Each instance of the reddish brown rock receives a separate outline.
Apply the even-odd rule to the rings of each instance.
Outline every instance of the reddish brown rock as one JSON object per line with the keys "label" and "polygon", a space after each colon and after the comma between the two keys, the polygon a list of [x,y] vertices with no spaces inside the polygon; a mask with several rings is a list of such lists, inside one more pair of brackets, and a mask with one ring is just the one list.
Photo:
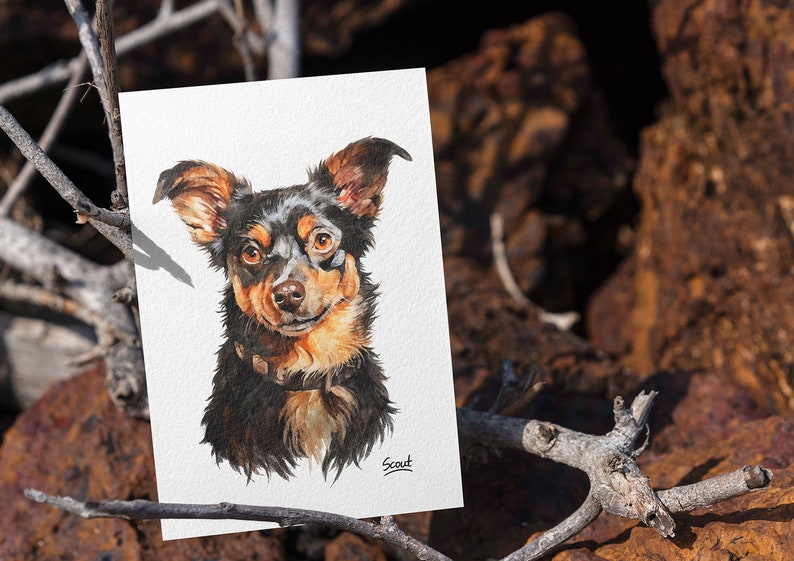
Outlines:
{"label": "reddish brown rock", "polygon": [[621,363],[647,377],[657,370],[714,372],[738,382],[766,412],[785,412],[794,408],[794,281],[791,265],[794,260],[794,138],[791,134],[791,100],[794,93],[794,22],[787,2],[663,0],[654,7],[653,19],[666,79],[672,95],[661,120],[643,133],[640,160],[634,188],[643,203],[633,256],[593,300],[587,328],[597,346],[619,357]]}
{"label": "reddish brown rock", "polygon": [[570,19],[560,14],[548,14],[484,35],[479,50],[428,73],[431,115],[444,240],[445,256],[475,258],[481,263],[490,263],[489,216],[496,211],[504,218],[508,258],[516,280],[524,292],[533,292],[548,307],[560,310],[574,309],[584,296],[585,287],[600,273],[591,266],[613,248],[609,241],[615,233],[598,221],[627,187],[630,163],[622,146],[610,132],[605,105],[591,75],[585,50]]}
{"label": "reddish brown rock", "polygon": [[47,560],[100,558],[136,561],[175,560],[216,557],[281,561],[284,557],[280,539],[269,533],[255,533],[162,542],[158,521],[131,522],[109,519],[84,519],[29,500],[22,495],[25,488],[35,488],[47,493],[91,500],[145,498],[156,500],[156,494],[149,424],[143,421],[130,419],[113,406],[103,385],[104,376],[101,372],[92,371],[71,380],[55,384],[32,408],[21,414],[5,435],[0,453],[0,517],[0,558],[8,561],[35,559]]}
{"label": "reddish brown rock", "polygon": [[378,544],[369,543],[359,536],[348,532],[342,532],[335,538],[329,542],[325,549],[325,561],[386,561],[386,556]]}

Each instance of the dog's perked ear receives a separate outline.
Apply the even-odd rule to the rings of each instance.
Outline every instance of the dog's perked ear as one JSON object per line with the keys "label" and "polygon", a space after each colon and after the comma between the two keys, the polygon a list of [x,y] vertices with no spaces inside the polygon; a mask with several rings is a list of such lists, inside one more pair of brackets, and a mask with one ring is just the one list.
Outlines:
{"label": "dog's perked ear", "polygon": [[161,173],[153,199],[154,204],[167,197],[182,220],[187,226],[193,242],[206,247],[214,241],[226,227],[225,212],[232,201],[252,192],[250,184],[222,167],[202,161],[192,160],[181,162],[175,166]]}
{"label": "dog's perked ear", "polygon": [[396,144],[386,139],[373,137],[367,137],[350,144],[342,150],[333,154],[324,161],[323,165],[331,177],[334,185],[338,192],[337,201],[359,217],[373,219],[377,217],[391,159],[396,155],[408,161],[413,160],[408,152]]}

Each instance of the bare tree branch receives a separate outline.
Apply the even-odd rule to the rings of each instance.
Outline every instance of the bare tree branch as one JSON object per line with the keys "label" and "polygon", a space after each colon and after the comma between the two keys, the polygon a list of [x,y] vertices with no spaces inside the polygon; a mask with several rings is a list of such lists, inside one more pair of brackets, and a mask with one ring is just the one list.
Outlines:
{"label": "bare tree branch", "polygon": [[[82,79],[88,67],[87,59],[83,53],[80,57],[72,75],[56,108],[38,142],[39,146],[44,152],[48,152],[59,135],[65,123],[70,112],[78,98],[80,92],[77,86]],[[0,216],[8,216],[17,200],[27,188],[35,175],[36,169],[30,160],[26,160],[25,165],[8,188],[0,203]]]}
{"label": "bare tree branch", "polygon": [[544,382],[538,379],[540,368],[532,367],[521,380],[516,376],[512,361],[504,358],[501,362],[501,373],[502,381],[499,392],[489,412],[493,414],[500,414],[508,417],[515,416],[535,398],[545,386]]}
{"label": "bare tree branch", "polygon": [[135,520],[144,519],[227,519],[272,522],[285,526],[316,524],[347,531],[381,540],[406,550],[423,560],[434,561],[451,561],[448,557],[401,531],[391,517],[385,517],[376,523],[330,513],[292,508],[245,505],[226,503],[198,505],[193,504],[160,503],[144,500],[88,502],[79,501],[70,497],[53,496],[34,489],[27,489],[24,494],[29,498],[87,518],[104,518],[109,517]]}
{"label": "bare tree branch", "polygon": [[[272,0],[254,0],[252,1],[256,18],[262,30],[262,33],[266,35],[271,26],[273,14],[273,9]],[[266,52],[263,48],[262,53]]]}
{"label": "bare tree branch", "polygon": [[[148,417],[148,409],[142,352],[137,329],[131,310],[125,305],[113,301],[113,295],[128,284],[127,262],[123,261],[111,266],[101,266],[43,236],[38,234],[7,218],[0,217],[0,260],[18,270],[31,276],[47,289],[77,302],[87,308],[83,320],[96,320],[91,325],[95,328],[106,364],[106,383],[110,396],[117,406],[137,417]],[[98,227],[110,227],[97,222]]]}
{"label": "bare tree branch", "polygon": [[[516,281],[508,260],[504,239],[505,234],[503,217],[498,213],[493,213],[490,218],[491,244],[492,255],[497,273],[506,291],[517,304],[524,306],[534,305],[531,301],[523,292]],[[538,314],[539,320],[553,325],[562,331],[568,331],[580,318],[578,312],[550,313],[540,308]]]}
{"label": "bare tree branch", "polygon": [[[694,484],[657,492],[651,491],[648,481],[633,461],[633,443],[646,424],[655,393],[640,393],[628,410],[619,398],[615,400],[615,428],[604,436],[588,435],[543,422],[510,418],[458,408],[460,436],[491,446],[509,447],[544,457],[585,471],[591,481],[591,490],[583,504],[567,519],[506,557],[502,561],[531,561],[547,554],[586,527],[604,510],[616,515],[641,520],[664,536],[673,536],[674,524],[669,513],[700,508],[768,486],[772,478],[771,472],[761,466],[747,467]],[[124,501],[82,502],[69,497],[56,497],[29,488],[25,494],[30,498],[88,518],[97,517],[146,518],[235,519],[274,522],[284,525],[305,524],[320,524],[383,540],[407,550],[422,559],[449,561],[447,557],[401,532],[389,517],[376,524],[329,513],[289,508],[240,505],[225,503],[209,505],[168,504],[140,500]]]}
{"label": "bare tree branch", "polygon": [[9,280],[0,280],[0,298],[20,302],[28,302],[39,307],[47,308],[58,313],[70,316],[88,325],[95,326],[99,325],[99,317],[90,309],[82,305],[74,299],[66,298],[44,288],[30,285],[17,283]]}
{"label": "bare tree branch", "polygon": [[[633,444],[644,429],[656,392],[638,394],[630,409],[625,408],[622,398],[616,398],[614,405],[615,427],[607,435],[601,436],[584,434],[547,422],[508,418],[463,408],[458,408],[458,426],[462,436],[489,446],[513,448],[534,454],[584,471],[590,480],[591,490],[588,500],[595,500],[601,509],[615,515],[641,520],[664,536],[673,536],[674,525],[670,512],[677,512],[687,507],[700,508],[706,500],[710,504],[768,486],[772,476],[768,470],[759,466],[751,470],[752,477],[746,475],[746,467],[730,474],[703,481],[685,489],[655,493],[635,462],[637,454]],[[576,516],[590,516],[593,509],[585,508],[581,514],[568,519],[565,527],[578,528],[588,524],[588,520],[576,520]],[[522,559],[535,559],[531,556]]]}
{"label": "bare tree branch", "polygon": [[504,222],[500,213],[493,213],[490,218],[491,234],[491,245],[494,262],[498,275],[509,295],[518,303],[522,305],[531,305],[530,300],[525,296],[515,280],[507,258],[506,249],[504,243]]}
{"label": "bare tree branch", "polygon": [[299,18],[300,4],[299,0],[274,0],[274,8],[272,13],[271,26],[267,28],[268,76],[271,79],[293,78],[299,76],[301,71],[301,52]]}
{"label": "bare tree branch", "polygon": [[[159,38],[194,24],[215,13],[218,9],[219,0],[201,0],[179,11],[163,10],[154,20],[127,34],[118,38],[116,45],[117,56],[122,56]],[[44,68],[33,74],[10,81],[0,86],[0,103],[5,103],[69,79],[79,62],[79,56],[67,61],[59,61]]]}
{"label": "bare tree branch", "polygon": [[754,466],[747,466],[729,473],[717,476],[709,480],[710,484],[706,486],[699,483],[659,491],[656,493],[671,513],[700,509],[731,498],[749,491],[766,488],[770,485],[773,475],[771,471],[759,465]]}
{"label": "bare tree branch", "polygon": [[252,81],[257,79],[251,50],[252,51],[250,38],[253,34],[249,32],[245,17],[243,6],[241,0],[234,0],[234,6],[233,8],[228,0],[222,0],[219,5],[219,10],[221,14],[230,26],[234,32],[234,37],[233,42],[240,55],[246,81]]}
{"label": "bare tree branch", "polygon": [[[118,69],[114,51],[112,18],[109,1],[100,1],[97,5],[97,19],[102,22],[102,27],[105,38],[105,46],[101,47],[97,36],[93,29],[87,13],[80,0],[64,0],[77,26],[79,38],[89,62],[94,81],[94,85],[99,94],[102,106],[104,110],[115,167],[117,189],[126,196],[126,181],[123,150],[118,103]],[[107,61],[102,53],[103,49],[112,59]]]}
{"label": "bare tree branch", "polygon": [[108,130],[112,148],[116,182],[116,188],[118,193],[117,200],[121,199],[125,203],[116,205],[126,209],[127,190],[126,169],[123,148],[123,142],[118,94],[120,89],[118,62],[115,47],[115,36],[112,9],[112,0],[98,0],[96,6],[96,15],[98,36],[103,66],[103,73],[106,91]]}
{"label": "bare tree branch", "polygon": [[[97,206],[80,191],[28,134],[5,107],[0,104],[0,126],[17,146],[25,157],[30,161],[48,182],[52,185],[65,201],[73,207],[78,215],[78,222],[87,220],[121,250],[128,259],[132,260],[132,245],[129,233],[130,223],[127,215],[110,211]],[[113,227],[104,228],[99,223]]]}

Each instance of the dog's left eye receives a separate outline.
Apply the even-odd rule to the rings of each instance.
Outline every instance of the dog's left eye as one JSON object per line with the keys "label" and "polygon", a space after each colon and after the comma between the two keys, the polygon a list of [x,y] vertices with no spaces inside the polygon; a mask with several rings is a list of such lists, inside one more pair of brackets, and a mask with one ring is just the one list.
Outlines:
{"label": "dog's left eye", "polygon": [[315,236],[313,244],[315,250],[322,252],[326,252],[330,250],[333,246],[334,241],[332,236],[329,234],[324,232],[320,232]]}

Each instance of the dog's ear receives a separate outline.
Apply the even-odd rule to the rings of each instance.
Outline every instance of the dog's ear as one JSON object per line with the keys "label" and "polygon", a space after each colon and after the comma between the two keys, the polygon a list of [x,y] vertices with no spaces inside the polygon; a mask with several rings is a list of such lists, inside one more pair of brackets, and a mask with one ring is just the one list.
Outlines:
{"label": "dog's ear", "polygon": [[211,243],[226,227],[224,215],[231,201],[251,192],[251,186],[247,181],[239,179],[232,173],[216,165],[201,161],[183,161],[175,166],[161,173],[153,200],[153,204],[167,197],[182,220],[188,227],[192,239],[196,244],[205,245]]}
{"label": "dog's ear", "polygon": [[396,155],[408,161],[412,159],[408,152],[391,141],[381,138],[369,137],[351,143],[342,150],[333,154],[324,161],[323,165],[331,177],[334,185],[338,192],[338,202],[360,217],[375,218],[378,214],[384,186],[386,181],[391,158]]}

